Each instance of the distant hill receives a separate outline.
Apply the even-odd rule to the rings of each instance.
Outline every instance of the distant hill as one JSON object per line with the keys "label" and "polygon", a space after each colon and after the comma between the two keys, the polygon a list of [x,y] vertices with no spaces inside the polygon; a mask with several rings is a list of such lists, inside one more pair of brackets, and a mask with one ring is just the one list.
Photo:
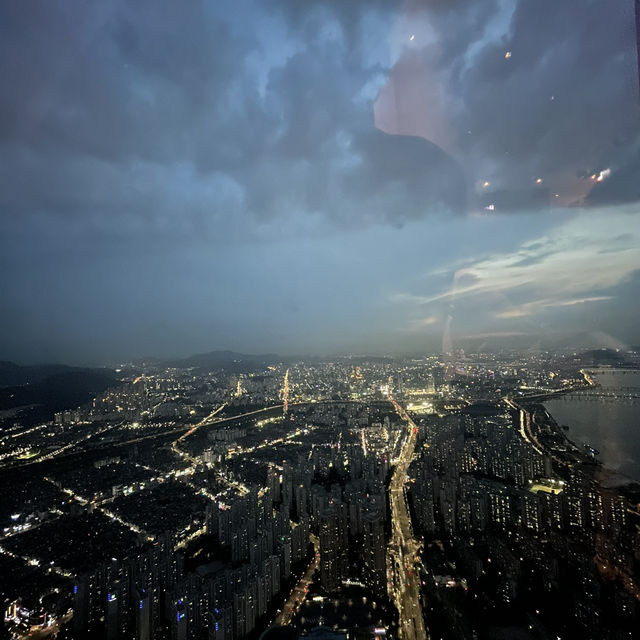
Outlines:
{"label": "distant hill", "polygon": [[300,355],[286,356],[270,353],[256,355],[239,353],[227,350],[221,350],[163,362],[164,365],[179,368],[194,367],[203,370],[223,369],[235,372],[252,372],[260,370],[266,366],[281,363],[287,364],[302,361],[308,363],[331,362],[366,363],[388,363],[393,362],[392,358],[381,356],[357,355],[337,355],[321,357],[317,356],[304,356]]}
{"label": "distant hill", "polygon": [[23,366],[9,361],[0,361],[0,387],[19,386],[19,385],[32,384],[54,375],[89,370],[84,368],[57,364],[50,364]]}
{"label": "distant hill", "polygon": [[356,364],[359,363],[382,364],[389,364],[394,362],[394,358],[387,356],[365,355],[348,355],[350,356],[337,355],[331,358],[317,359],[319,361],[327,361],[332,360],[336,361]]}
{"label": "distant hill", "polygon": [[37,414],[41,419],[52,418],[55,412],[67,409],[73,409],[87,402],[99,393],[120,383],[112,370],[106,369],[87,369],[57,365],[46,365],[42,367],[22,367],[15,365],[3,368],[12,375],[6,375],[5,380],[21,381],[21,383],[0,388],[0,411],[30,405],[37,407]]}
{"label": "distant hill", "polygon": [[601,349],[595,349],[586,351],[579,356],[582,363],[588,366],[601,366],[626,367],[633,366],[638,364],[637,359],[628,352],[614,350],[612,349],[605,348]]}
{"label": "distant hill", "polygon": [[270,364],[274,364],[285,361],[285,360],[276,354],[270,354],[256,355],[244,354],[231,351],[213,351],[208,353],[192,355],[186,358],[171,360],[164,363],[167,366],[172,366],[178,368],[187,368],[192,367],[203,370],[208,370],[223,369],[236,372],[250,372],[261,369]]}

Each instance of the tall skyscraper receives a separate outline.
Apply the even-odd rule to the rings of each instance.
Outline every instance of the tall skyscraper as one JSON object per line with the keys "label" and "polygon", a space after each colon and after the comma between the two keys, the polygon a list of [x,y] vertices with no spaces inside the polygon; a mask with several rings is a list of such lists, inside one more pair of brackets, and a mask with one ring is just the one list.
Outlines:
{"label": "tall skyscraper", "polygon": [[335,591],[340,587],[341,571],[341,567],[339,566],[340,554],[340,536],[339,517],[334,507],[329,507],[321,513],[319,521],[320,534],[319,538],[320,542],[320,570],[321,584],[324,590],[330,593]]}
{"label": "tall skyscraper", "polygon": [[380,594],[384,594],[386,587],[386,548],[384,532],[384,518],[381,510],[376,509],[365,512],[362,517],[363,544],[362,551],[364,580],[371,588]]}

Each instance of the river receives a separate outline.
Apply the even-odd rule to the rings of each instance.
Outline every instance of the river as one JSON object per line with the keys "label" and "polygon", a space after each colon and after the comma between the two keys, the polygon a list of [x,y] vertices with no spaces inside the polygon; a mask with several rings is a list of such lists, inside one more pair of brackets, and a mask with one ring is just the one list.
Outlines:
{"label": "river", "polygon": [[[569,425],[568,437],[574,442],[581,445],[587,443],[600,451],[599,458],[605,467],[640,482],[640,371],[636,370],[604,369],[606,368],[588,370],[598,386],[586,392],[575,394],[568,394],[546,401],[544,405],[559,425]],[[603,392],[613,392],[619,395],[615,398],[598,396]]]}

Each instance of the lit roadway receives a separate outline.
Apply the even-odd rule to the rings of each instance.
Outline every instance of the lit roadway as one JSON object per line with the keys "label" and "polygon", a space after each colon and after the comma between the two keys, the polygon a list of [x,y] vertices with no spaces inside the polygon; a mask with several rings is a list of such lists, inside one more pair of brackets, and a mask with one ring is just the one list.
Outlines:
{"label": "lit roadway", "polygon": [[308,589],[308,587],[319,564],[319,540],[315,535],[311,534],[310,539],[314,547],[314,556],[305,572],[297,584],[284,604],[282,610],[276,617],[274,622],[284,626],[289,624],[299,609],[305,599]]}
{"label": "lit roadway", "polygon": [[289,369],[287,369],[284,377],[282,394],[283,398],[283,412],[285,416],[288,412],[289,400]]}
{"label": "lit roadway", "polygon": [[513,409],[519,411],[520,433],[524,440],[540,454],[544,454],[543,448],[535,436],[531,428],[531,418],[529,412],[518,405],[509,398],[505,397],[503,399],[506,404]]}
{"label": "lit roadway", "polygon": [[542,444],[536,435],[531,416],[531,413],[508,398],[504,398],[505,403],[510,407],[519,411],[520,433],[524,440],[530,444],[536,452],[543,456],[546,453],[557,463],[562,466],[572,466],[570,463],[560,457],[552,450]]}
{"label": "lit roadway", "polygon": [[407,413],[391,396],[390,399],[396,411],[407,423],[407,432],[389,487],[391,511],[392,534],[388,549],[388,570],[389,574],[388,591],[399,612],[399,637],[408,640],[423,640],[429,637],[425,628],[420,600],[419,576],[414,567],[420,546],[413,536],[409,511],[405,500],[404,487],[407,477],[407,471],[415,449],[417,434],[417,427]]}
{"label": "lit roadway", "polygon": [[212,424],[212,419],[222,410],[227,406],[226,402],[220,406],[216,408],[206,417],[187,431],[187,432],[180,436],[176,442],[184,440],[202,426],[206,426]]}

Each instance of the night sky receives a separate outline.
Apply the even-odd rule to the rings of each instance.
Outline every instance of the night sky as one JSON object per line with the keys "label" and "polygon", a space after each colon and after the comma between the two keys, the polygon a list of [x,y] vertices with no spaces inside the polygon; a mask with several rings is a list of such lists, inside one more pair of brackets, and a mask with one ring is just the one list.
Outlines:
{"label": "night sky", "polygon": [[209,2],[6,1],[0,4],[0,358],[22,362],[109,363],[140,356],[177,356],[217,349],[286,354],[415,353],[454,348],[586,346],[621,347],[640,344],[640,112],[633,0],[406,1],[378,0],[217,0]]}

